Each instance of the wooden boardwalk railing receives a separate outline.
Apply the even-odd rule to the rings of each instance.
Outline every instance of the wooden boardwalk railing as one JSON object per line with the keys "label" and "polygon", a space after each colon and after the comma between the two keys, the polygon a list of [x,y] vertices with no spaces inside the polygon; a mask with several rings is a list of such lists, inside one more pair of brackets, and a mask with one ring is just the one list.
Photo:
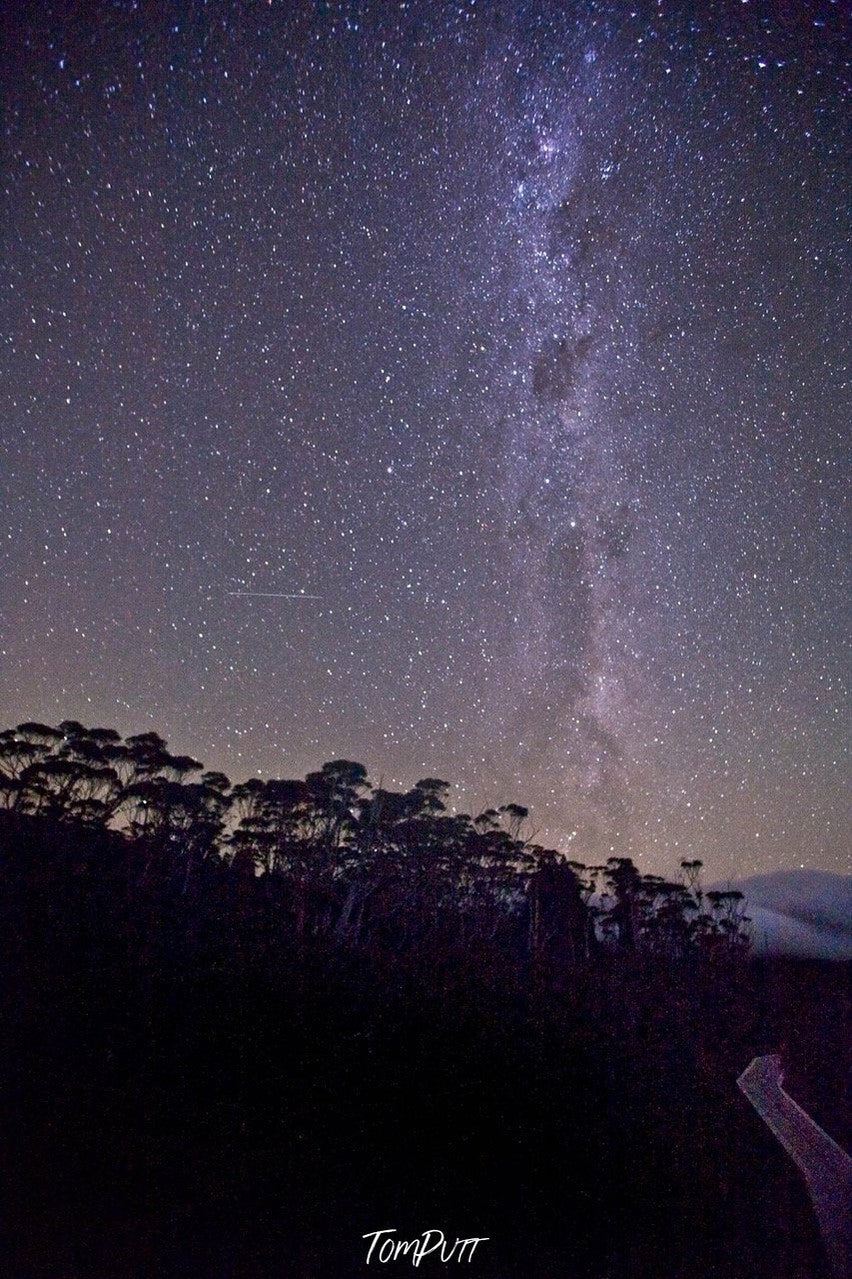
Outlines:
{"label": "wooden boardwalk railing", "polygon": [[736,1082],[739,1087],[797,1165],[805,1178],[829,1261],[838,1279],[849,1279],[852,1274],[852,1160],[834,1140],[820,1128],[782,1088],[783,1080],[780,1057],[771,1055],[755,1058]]}

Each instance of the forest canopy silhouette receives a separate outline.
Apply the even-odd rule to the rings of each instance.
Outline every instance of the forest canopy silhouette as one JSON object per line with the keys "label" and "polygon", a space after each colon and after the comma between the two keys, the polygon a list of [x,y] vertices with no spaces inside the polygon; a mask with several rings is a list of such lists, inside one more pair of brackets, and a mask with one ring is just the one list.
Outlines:
{"label": "forest canopy silhouette", "polygon": [[734,890],[702,894],[699,861],[683,861],[677,882],[638,872],[630,859],[613,855],[604,866],[586,866],[525,837],[529,810],[514,802],[475,816],[447,812],[450,784],[430,776],[403,793],[372,786],[362,764],[344,759],[329,761],[303,779],[252,779],[233,785],[223,773],[205,770],[192,756],[173,754],[154,731],[123,738],[115,731],[64,720],[57,728],[29,721],[0,733],[0,801],[13,813],[120,833],[132,848],[146,850],[145,874],[179,869],[183,893],[206,867],[276,877],[297,935],[330,929],[338,939],[392,929],[409,942],[433,929],[493,938],[527,928],[521,947],[535,954],[554,946],[585,960],[606,940],[627,951],[640,947],[680,954],[689,946],[738,951],[749,944],[742,894]]}
{"label": "forest canopy silhouette", "polygon": [[430,776],[399,792],[372,785],[362,764],[338,758],[301,779],[228,780],[149,732],[128,737],[66,719],[56,727],[28,722],[0,733],[0,872],[2,876],[2,1176],[10,1272],[43,1275],[355,1276],[363,1271],[362,1235],[392,1226],[408,1239],[438,1225],[449,1234],[489,1236],[468,1269],[491,1276],[687,1276],[820,1276],[826,1271],[804,1190],[733,1084],[751,1056],[783,1044],[791,1090],[844,1143],[845,988],[842,965],[759,960],[751,956],[742,894],[703,891],[698,860],[683,860],[672,880],[643,873],[625,856],[591,867],[535,843],[528,810],[515,801],[473,816],[449,811],[449,783]]}

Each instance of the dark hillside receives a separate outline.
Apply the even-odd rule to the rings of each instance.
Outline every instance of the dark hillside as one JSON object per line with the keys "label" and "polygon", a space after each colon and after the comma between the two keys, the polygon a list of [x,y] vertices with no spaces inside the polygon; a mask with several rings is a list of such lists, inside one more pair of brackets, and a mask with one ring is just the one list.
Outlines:
{"label": "dark hillside", "polygon": [[2,965],[2,1185],[7,1273],[54,1279],[168,1275],[342,1279],[364,1273],[366,1233],[393,1226],[405,1240],[437,1227],[452,1237],[488,1236],[467,1268],[492,1279],[658,1279],[795,1279],[824,1274],[812,1212],[795,1170],[734,1085],[753,1055],[781,1049],[791,1091],[839,1141],[850,1139],[843,1089],[849,1070],[847,967],[750,958],[741,893],[702,891],[699,862],[682,862],[676,881],[642,874],[626,857],[587,867],[525,838],[527,810],[515,803],[471,817],[448,812],[448,784],[428,777],[403,794],[372,787],[360,764],[337,759],[301,780],[230,782],[148,733],[132,738],[66,721],[59,728],[27,723],[0,735],[0,961]]}
{"label": "dark hillside", "polygon": [[470,1271],[493,1276],[816,1276],[822,1274],[812,1216],[795,1175],[734,1088],[735,1076],[752,1054],[782,1040],[788,1045],[790,1089],[841,1139],[848,1133],[842,1111],[842,971],[829,965],[698,959],[675,964],[661,956],[604,952],[591,961],[536,963],[512,938],[400,949],[380,938],[343,943],[320,929],[298,938],[289,924],[287,897],[271,879],[241,876],[220,862],[205,862],[189,893],[168,857],[152,863],[122,835],[7,814],[2,822],[3,1160],[8,1273],[51,1276],[238,1275],[348,1276],[363,1273],[363,1233],[393,1224],[408,1238],[437,1223],[448,1233],[489,1235]]}

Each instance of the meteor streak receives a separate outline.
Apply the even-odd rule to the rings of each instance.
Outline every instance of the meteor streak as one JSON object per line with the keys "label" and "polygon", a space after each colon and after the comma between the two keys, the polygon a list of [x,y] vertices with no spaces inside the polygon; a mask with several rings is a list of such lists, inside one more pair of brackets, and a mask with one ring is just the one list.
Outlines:
{"label": "meteor streak", "polygon": [[234,590],[225,592],[228,595],[233,596],[256,597],[290,599],[321,600],[323,597],[316,595],[301,593],[291,593]]}

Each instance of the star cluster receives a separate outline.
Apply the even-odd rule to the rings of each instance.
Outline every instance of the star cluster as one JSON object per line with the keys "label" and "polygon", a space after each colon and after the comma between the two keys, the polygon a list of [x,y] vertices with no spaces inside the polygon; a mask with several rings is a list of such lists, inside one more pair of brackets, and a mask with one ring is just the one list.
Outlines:
{"label": "star cluster", "polygon": [[82,12],[75,5],[9,6],[4,37],[3,272],[0,702],[4,724],[73,717],[135,733],[150,728],[232,777],[302,775],[328,758],[359,758],[387,787],[435,774],[454,782],[455,805],[470,811],[513,800],[529,806],[538,835],[588,861],[617,852],[664,873],[681,857],[701,857],[717,877],[783,866],[847,867],[844,822],[845,425],[850,418],[842,318],[848,307],[845,16],[837,3],[485,3],[481,0],[140,4],[129,0]]}

